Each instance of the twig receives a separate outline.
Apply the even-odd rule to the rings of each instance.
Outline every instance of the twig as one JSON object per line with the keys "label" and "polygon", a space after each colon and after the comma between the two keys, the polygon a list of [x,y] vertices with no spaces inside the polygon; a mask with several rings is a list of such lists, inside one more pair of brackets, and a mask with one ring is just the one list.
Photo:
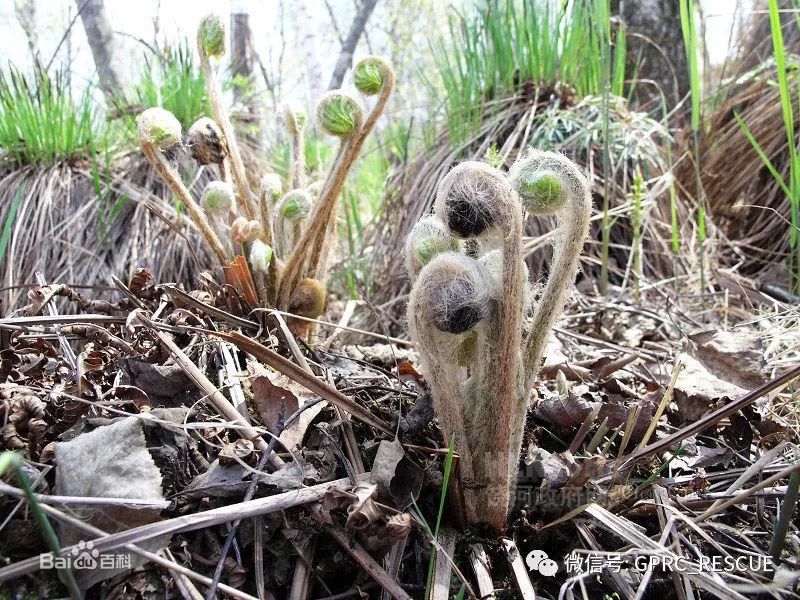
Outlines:
{"label": "twig", "polygon": [[800,469],[800,462],[789,466],[781,471],[736,495],[732,498],[708,509],[696,517],[692,518],[692,522],[697,523],[701,522],[723,511],[730,506],[734,505],[741,502],[748,497],[780,480],[789,476]]}
{"label": "twig", "polygon": [[354,541],[346,531],[338,525],[325,523],[317,511],[311,510],[319,522],[323,524],[326,531],[367,573],[374,580],[396,600],[412,600],[412,598],[369,554],[361,545]]}
{"label": "twig", "polygon": [[[140,526],[114,534],[108,534],[92,540],[95,549],[102,553],[130,544],[135,544],[164,535],[198,530],[229,522],[288,509],[320,500],[333,488],[346,488],[351,485],[349,479],[345,478],[271,496],[178,517]],[[0,569],[0,583],[37,571],[40,567],[40,555],[32,557]],[[78,549],[77,545],[62,548],[62,552],[66,554]],[[358,479],[368,480],[371,474],[367,473]]]}
{"label": "twig", "polygon": [[494,599],[494,585],[488,565],[488,558],[482,545],[473,543],[470,547],[470,562],[475,574],[481,599]]}
{"label": "twig", "polygon": [[393,435],[393,431],[386,423],[374,416],[371,412],[317,378],[307,373],[300,367],[254,340],[236,332],[225,333],[206,330],[200,330],[209,335],[217,336],[230,341],[244,351],[249,353],[259,360],[265,363],[334,405],[341,408],[360,420],[388,435]]}
{"label": "twig", "polygon": [[[168,550],[164,551],[169,560],[141,548],[133,544],[124,544],[122,548],[147,560],[163,567],[173,572],[207,585],[211,584],[211,579],[195,572],[175,562],[171,557]],[[54,519],[66,523],[75,528],[97,536],[109,535],[104,531],[86,522],[71,516],[49,506],[42,506],[43,510]],[[220,584],[220,590],[232,597],[242,600],[258,600],[252,596],[227,585]]]}
{"label": "twig", "polygon": [[740,398],[713,412],[693,423],[647,446],[640,448],[633,452],[621,466],[619,470],[624,470],[633,465],[636,461],[669,448],[693,435],[702,431],[750,404],[764,395],[786,386],[800,376],[800,367],[797,367],[750,392]]}
{"label": "twig", "polygon": [[[140,321],[153,331],[163,345],[170,351],[178,365],[182,368],[195,384],[206,396],[215,408],[227,419],[234,423],[240,425],[240,434],[247,439],[251,440],[256,448],[260,450],[267,450],[268,445],[259,432],[248,423],[239,412],[211,382],[206,376],[173,341],[169,336],[158,330],[150,320],[140,314],[139,317]],[[270,454],[270,462],[274,468],[279,468],[285,463],[275,454]]]}
{"label": "twig", "polygon": [[443,550],[437,551],[436,556],[431,600],[448,600],[450,596],[450,582],[452,569],[451,564],[455,549],[456,539],[456,534],[454,530],[445,526],[440,532],[440,544]]}
{"label": "twig", "polygon": [[502,547],[511,567],[518,590],[523,600],[536,600],[536,595],[519,551],[514,541],[506,538],[501,539]]}

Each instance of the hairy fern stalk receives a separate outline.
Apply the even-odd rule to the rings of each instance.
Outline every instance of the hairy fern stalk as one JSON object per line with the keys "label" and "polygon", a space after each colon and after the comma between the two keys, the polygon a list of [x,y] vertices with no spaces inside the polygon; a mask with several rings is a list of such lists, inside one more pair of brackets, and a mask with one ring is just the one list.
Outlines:
{"label": "hairy fern stalk", "polygon": [[[339,150],[325,179],[306,185],[303,150],[303,127],[307,119],[303,113],[286,107],[283,114],[292,151],[291,171],[287,185],[274,173],[262,174],[258,191],[251,189],[251,182],[260,180],[246,171],[232,125],[222,99],[222,91],[215,67],[227,50],[227,35],[223,19],[211,14],[201,21],[197,34],[197,45],[212,115],[197,119],[183,138],[180,122],[168,111],[160,107],[146,109],[137,119],[141,149],[157,172],[173,190],[219,262],[227,281],[253,306],[274,307],[305,317],[316,318],[324,311],[329,253],[343,184],[365,141],[386,107],[394,87],[394,73],[389,63],[381,57],[367,56],[353,67],[353,84],[363,95],[377,97],[372,108],[366,115],[357,99],[340,90],[329,92],[319,102],[316,112],[318,126],[327,133],[340,139]],[[187,145],[198,165],[212,165],[219,177],[204,189],[200,203],[196,201],[182,181],[172,159],[183,145]]]}
{"label": "hairy fern stalk", "polygon": [[[501,531],[505,526],[517,474],[527,409],[550,330],[562,311],[577,270],[583,244],[587,236],[591,207],[589,184],[576,165],[558,153],[532,151],[517,162],[507,174],[482,162],[463,162],[452,169],[439,184],[433,215],[423,218],[410,233],[406,246],[406,263],[413,282],[407,312],[410,333],[420,353],[426,378],[445,439],[455,438],[460,461],[460,477],[467,519],[474,523],[485,522]],[[533,292],[523,258],[522,231],[525,215],[555,215],[559,223],[551,273],[534,307],[532,303]]]}

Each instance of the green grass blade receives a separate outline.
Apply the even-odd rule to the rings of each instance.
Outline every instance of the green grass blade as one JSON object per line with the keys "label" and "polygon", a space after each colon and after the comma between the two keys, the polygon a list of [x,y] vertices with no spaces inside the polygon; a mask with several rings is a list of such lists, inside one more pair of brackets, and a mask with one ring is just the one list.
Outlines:
{"label": "green grass blade", "polygon": [[[60,557],[62,555],[59,542],[55,532],[36,498],[33,488],[25,472],[21,467],[19,455],[13,452],[4,452],[0,457],[0,476],[7,470],[13,470],[17,480],[27,499],[32,514],[41,530],[42,536],[53,554]],[[59,570],[65,584],[74,600],[79,600],[83,597],[72,572],[69,568]]]}
{"label": "green grass blade", "polygon": [[[455,441],[453,436],[450,442],[444,464],[443,481],[440,496],[439,506],[435,525],[432,531],[429,528],[429,533],[434,540],[438,540],[439,531],[446,504],[447,493],[452,470],[453,458],[455,450]],[[433,547],[430,555],[426,583],[426,598],[430,597],[431,587],[433,581],[437,548]]]}
{"label": "green grass blade", "polygon": [[13,228],[14,223],[18,209],[24,196],[24,190],[20,185],[15,193],[1,233],[0,234],[0,263],[4,259]]}

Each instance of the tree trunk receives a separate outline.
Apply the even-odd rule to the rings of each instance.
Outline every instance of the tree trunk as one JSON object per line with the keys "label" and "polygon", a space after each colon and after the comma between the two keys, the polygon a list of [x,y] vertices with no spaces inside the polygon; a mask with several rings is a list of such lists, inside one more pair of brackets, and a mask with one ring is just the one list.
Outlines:
{"label": "tree trunk", "polygon": [[259,101],[255,93],[253,77],[255,60],[255,54],[252,41],[252,34],[249,24],[249,14],[245,2],[233,2],[231,6],[231,34],[230,38],[231,54],[231,61],[230,66],[234,81],[233,90],[236,113],[233,115],[238,124],[242,125],[240,133],[251,146],[259,146],[258,126],[261,120],[261,113]]}
{"label": "tree trunk", "polygon": [[15,3],[15,10],[17,19],[25,34],[29,49],[35,66],[40,69],[39,42],[36,27],[36,5],[34,0],[22,0]]}
{"label": "tree trunk", "polygon": [[97,70],[100,86],[109,104],[114,105],[118,103],[120,98],[124,98],[124,89],[122,72],[116,61],[112,26],[107,17],[103,0],[76,0],[78,8]]}
{"label": "tree trunk", "polygon": [[311,21],[307,5],[307,0],[296,0],[291,5],[295,12],[296,40],[296,47],[302,54],[302,65],[308,86],[310,105],[314,106],[324,91],[322,76],[322,70],[320,62],[316,36],[314,29],[311,25]]}
{"label": "tree trunk", "polygon": [[[689,76],[681,30],[679,0],[615,0],[616,12],[621,18],[629,34],[628,38],[629,73],[633,72],[634,65],[630,62],[639,60],[638,78],[655,81],[664,93],[668,107],[674,106],[690,89]],[[660,94],[648,85],[637,86],[637,99],[642,100],[655,99],[660,101]],[[630,34],[645,36],[647,40]]]}
{"label": "tree trunk", "polygon": [[360,5],[352,22],[346,38],[342,44],[341,50],[334,69],[328,88],[330,90],[340,88],[347,70],[352,66],[353,56],[360,38],[364,32],[367,21],[372,13],[377,3],[377,0],[362,0]]}

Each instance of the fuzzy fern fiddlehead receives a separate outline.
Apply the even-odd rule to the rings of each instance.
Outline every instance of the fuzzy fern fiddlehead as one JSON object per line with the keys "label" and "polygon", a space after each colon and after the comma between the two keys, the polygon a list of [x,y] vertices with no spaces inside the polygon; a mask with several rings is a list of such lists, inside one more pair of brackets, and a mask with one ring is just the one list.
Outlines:
{"label": "fuzzy fern fiddlehead", "polygon": [[[567,292],[574,278],[588,226],[591,205],[588,184],[576,166],[558,154],[533,151],[516,164],[507,175],[485,163],[463,162],[452,169],[439,184],[433,216],[426,217],[411,231],[406,248],[407,269],[414,282],[408,305],[409,332],[420,350],[424,370],[434,396],[434,403],[445,435],[455,435],[462,462],[462,481],[466,513],[472,522],[485,521],[499,530],[504,527],[517,474],[526,410],[549,332],[565,303]],[[551,275],[538,301],[527,337],[523,340],[524,322],[533,295],[524,261],[522,246],[523,209],[534,215],[555,214],[560,223]],[[451,237],[468,240],[478,258],[461,255],[450,244]]]}

